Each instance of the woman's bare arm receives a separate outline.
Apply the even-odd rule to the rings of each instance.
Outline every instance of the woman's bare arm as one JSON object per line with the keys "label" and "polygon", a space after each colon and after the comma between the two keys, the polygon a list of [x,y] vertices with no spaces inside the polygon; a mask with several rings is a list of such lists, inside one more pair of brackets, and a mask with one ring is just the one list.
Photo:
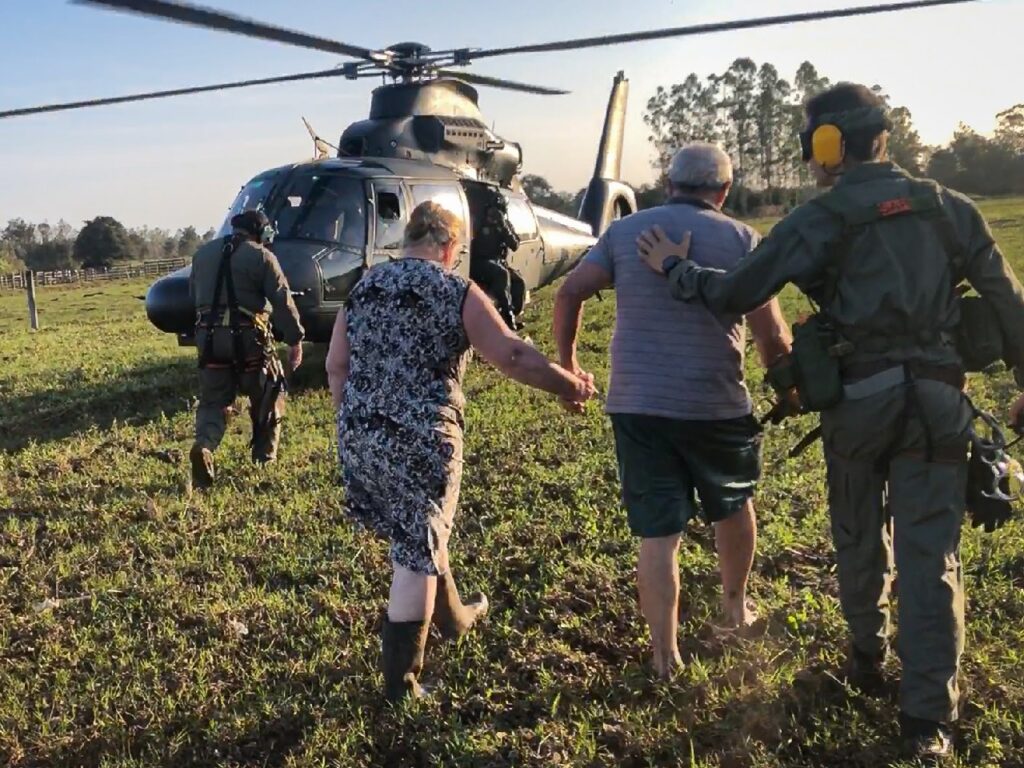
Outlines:
{"label": "woman's bare arm", "polygon": [[346,312],[343,307],[338,312],[333,329],[325,364],[333,405],[336,410],[340,407],[345,383],[349,370],[349,346],[347,336],[347,321]]}
{"label": "woman's bare arm", "polygon": [[473,283],[470,287],[463,309],[463,321],[471,344],[484,359],[491,363],[507,376],[519,382],[557,395],[569,401],[581,402],[593,396],[593,383],[581,379],[551,362],[535,348],[521,340],[501,319],[489,297]]}

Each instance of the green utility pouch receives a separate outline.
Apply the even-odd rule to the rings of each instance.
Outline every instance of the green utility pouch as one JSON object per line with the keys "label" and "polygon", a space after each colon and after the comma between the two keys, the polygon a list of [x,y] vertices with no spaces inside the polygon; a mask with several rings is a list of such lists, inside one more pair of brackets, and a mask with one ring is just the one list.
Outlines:
{"label": "green utility pouch", "polygon": [[956,330],[955,345],[966,371],[971,372],[983,371],[1004,358],[1004,346],[1001,328],[994,308],[990,302],[979,296],[970,295],[959,298],[960,323]]}
{"label": "green utility pouch", "polygon": [[839,355],[842,346],[834,329],[819,315],[813,315],[806,320],[793,325],[792,362],[792,371],[801,405],[806,411],[817,412],[829,409],[838,404],[843,398],[843,387],[840,370]]}

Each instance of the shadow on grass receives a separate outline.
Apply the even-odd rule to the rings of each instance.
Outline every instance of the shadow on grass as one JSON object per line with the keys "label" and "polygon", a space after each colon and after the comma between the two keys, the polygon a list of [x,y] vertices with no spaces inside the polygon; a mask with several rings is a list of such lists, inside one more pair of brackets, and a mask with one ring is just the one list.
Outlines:
{"label": "shadow on grass", "polygon": [[[123,424],[140,425],[187,410],[198,393],[198,379],[195,359],[188,357],[124,370],[102,382],[84,385],[69,381],[63,386],[0,400],[0,452],[18,452],[32,443],[44,443],[66,438],[95,426],[101,430],[109,428],[115,420]],[[309,345],[303,364],[289,380],[292,393],[327,388],[324,364],[326,348],[322,345]]]}
{"label": "shadow on grass", "polygon": [[125,370],[101,382],[83,385],[69,381],[60,387],[0,400],[0,452],[18,452],[32,443],[43,443],[63,439],[94,427],[107,430],[114,421],[135,425],[148,423],[165,415],[169,416],[187,409],[196,392],[197,385],[196,366],[192,359],[179,359]]}

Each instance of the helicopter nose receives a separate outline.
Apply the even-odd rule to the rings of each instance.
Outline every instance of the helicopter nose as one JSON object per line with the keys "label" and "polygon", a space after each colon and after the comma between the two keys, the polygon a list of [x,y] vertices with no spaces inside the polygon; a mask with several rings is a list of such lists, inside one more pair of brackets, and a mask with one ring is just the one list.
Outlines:
{"label": "helicopter nose", "polygon": [[161,331],[178,334],[189,334],[193,331],[195,323],[195,313],[193,303],[189,293],[189,266],[161,278],[151,285],[145,296],[145,308],[149,321]]}

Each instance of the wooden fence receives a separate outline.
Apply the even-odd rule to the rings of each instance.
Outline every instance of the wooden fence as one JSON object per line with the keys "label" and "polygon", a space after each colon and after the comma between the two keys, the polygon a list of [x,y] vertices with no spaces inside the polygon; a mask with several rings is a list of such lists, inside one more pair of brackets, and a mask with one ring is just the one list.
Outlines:
{"label": "wooden fence", "polygon": [[[104,269],[74,269],[43,272],[37,271],[33,273],[35,286],[78,284],[97,281],[116,280],[143,277],[158,277],[190,264],[190,258],[170,258],[116,266]],[[0,274],[0,290],[26,289],[26,273],[19,273]]]}

